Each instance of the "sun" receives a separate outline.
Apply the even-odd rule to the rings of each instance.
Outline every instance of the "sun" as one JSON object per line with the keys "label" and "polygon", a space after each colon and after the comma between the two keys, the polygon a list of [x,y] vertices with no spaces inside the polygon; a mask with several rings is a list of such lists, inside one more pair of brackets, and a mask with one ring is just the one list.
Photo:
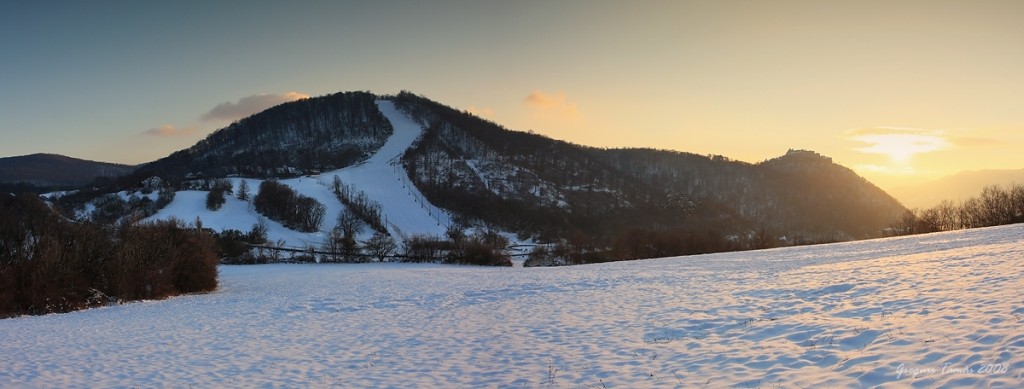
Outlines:
{"label": "sun", "polygon": [[915,154],[941,150],[947,147],[947,142],[943,139],[935,136],[914,134],[879,134],[877,135],[865,135],[856,139],[870,144],[870,146],[859,148],[859,151],[867,153],[883,154],[889,156],[893,162],[908,164]]}
{"label": "sun", "polygon": [[888,156],[893,163],[903,165],[909,165],[914,155],[924,153],[948,149],[950,145],[940,132],[912,129],[878,128],[853,135],[850,139],[868,144],[867,146],[854,149],[863,153],[880,154]]}

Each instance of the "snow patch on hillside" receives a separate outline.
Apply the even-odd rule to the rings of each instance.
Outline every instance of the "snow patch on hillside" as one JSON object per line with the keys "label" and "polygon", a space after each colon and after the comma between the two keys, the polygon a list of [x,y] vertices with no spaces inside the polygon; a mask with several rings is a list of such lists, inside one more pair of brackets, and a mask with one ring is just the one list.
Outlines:
{"label": "snow patch on hillside", "polygon": [[[429,203],[416,187],[409,182],[408,175],[399,158],[423,132],[422,127],[397,110],[391,101],[378,101],[379,109],[391,123],[394,129],[393,134],[375,154],[360,164],[314,176],[299,177],[279,181],[301,194],[315,199],[325,206],[326,210],[324,221],[318,232],[306,233],[291,230],[274,221],[264,218],[252,207],[252,199],[256,194],[262,180],[246,178],[229,178],[236,193],[242,180],[246,180],[251,192],[249,201],[238,200],[235,196],[227,195],[224,207],[212,212],[205,207],[206,191],[179,191],[171,203],[146,220],[165,220],[173,217],[189,223],[201,222],[204,227],[219,230],[234,229],[244,232],[249,231],[262,217],[269,226],[268,236],[271,241],[283,240],[286,247],[296,248],[319,247],[326,238],[327,233],[336,226],[338,213],[345,207],[333,193],[331,185],[335,175],[344,183],[352,185],[380,204],[389,233],[398,240],[415,234],[442,235],[452,222],[449,213]],[[373,232],[367,227],[357,236],[357,240],[366,240]],[[123,198],[129,194],[119,193]]]}
{"label": "snow patch on hillside", "polygon": [[421,136],[423,129],[420,125],[398,110],[391,101],[381,100],[378,104],[379,109],[391,123],[394,130],[393,134],[377,152],[363,163],[321,175],[328,182],[338,175],[343,183],[352,185],[367,194],[369,198],[381,204],[384,218],[390,234],[399,239],[417,234],[442,235],[452,222],[448,212],[430,204],[414,185],[409,181],[407,173],[400,161],[402,154]]}

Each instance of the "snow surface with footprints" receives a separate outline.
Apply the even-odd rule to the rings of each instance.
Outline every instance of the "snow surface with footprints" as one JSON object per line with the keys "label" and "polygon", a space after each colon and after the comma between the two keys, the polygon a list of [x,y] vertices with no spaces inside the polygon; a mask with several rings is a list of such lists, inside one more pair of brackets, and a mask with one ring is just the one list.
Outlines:
{"label": "snow surface with footprints", "polygon": [[221,287],[214,293],[127,304],[64,314],[0,320],[0,387],[28,388],[51,387],[396,387],[585,387],[594,388],[681,387],[801,388],[816,387],[1024,387],[1024,225],[817,246],[556,268],[489,268],[427,264],[334,264],[221,266]]}

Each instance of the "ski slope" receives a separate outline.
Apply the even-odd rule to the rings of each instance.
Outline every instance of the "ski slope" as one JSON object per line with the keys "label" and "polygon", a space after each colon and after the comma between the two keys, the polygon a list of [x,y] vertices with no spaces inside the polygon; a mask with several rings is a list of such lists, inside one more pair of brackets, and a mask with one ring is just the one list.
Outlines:
{"label": "ski slope", "polygon": [[489,387],[644,388],[737,387],[741,388],[978,387],[1024,388],[1024,224],[912,237],[758,251],[556,268],[490,268],[402,264],[338,264],[221,266],[221,287],[214,293],[135,303],[64,314],[0,320],[0,388],[180,387],[463,388]]}
{"label": "ski slope", "polygon": [[[338,213],[345,207],[332,192],[332,183],[335,175],[343,182],[352,185],[380,204],[389,233],[398,240],[416,234],[442,236],[451,223],[451,217],[447,212],[430,204],[409,180],[408,175],[400,162],[400,157],[423,132],[421,126],[396,109],[392,101],[382,100],[377,102],[380,110],[392,124],[394,133],[376,153],[360,164],[314,176],[293,178],[279,181],[301,194],[314,198],[327,209],[319,232],[304,233],[288,229],[279,223],[264,218],[256,212],[251,202],[263,180],[244,178],[230,178],[236,192],[242,180],[246,180],[251,192],[249,201],[238,200],[235,196],[226,196],[226,204],[216,212],[205,208],[206,191],[178,191],[172,203],[145,220],[149,221],[175,218],[190,223],[200,221],[204,227],[220,230],[235,229],[244,232],[248,231],[262,218],[269,227],[268,236],[271,241],[283,241],[286,247],[296,248],[317,247],[323,243],[329,231],[336,226]],[[356,239],[363,240],[368,239],[373,232],[367,227]]]}
{"label": "ski slope", "polygon": [[451,219],[448,213],[430,204],[409,180],[408,175],[400,161],[401,157],[405,152],[423,132],[422,127],[407,116],[396,109],[392,101],[380,100],[377,104],[382,114],[391,122],[394,133],[380,149],[364,163],[324,174],[330,182],[336,174],[344,183],[351,184],[368,195],[369,198],[381,204],[389,233],[396,238],[404,238],[415,234],[442,235],[451,223]]}

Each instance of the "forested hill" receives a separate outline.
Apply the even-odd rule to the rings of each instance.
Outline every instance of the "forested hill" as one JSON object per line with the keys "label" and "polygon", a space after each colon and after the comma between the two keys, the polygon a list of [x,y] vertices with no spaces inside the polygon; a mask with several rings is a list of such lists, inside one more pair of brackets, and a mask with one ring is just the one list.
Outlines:
{"label": "forested hill", "polygon": [[377,96],[366,92],[347,92],[284,103],[238,121],[213,133],[190,148],[176,152],[165,158],[143,165],[134,176],[140,179],[150,176],[157,176],[174,181],[183,178],[206,178],[233,175],[256,177],[286,177],[342,168],[363,159],[381,146],[392,132],[390,124],[380,113],[375,103]]}
{"label": "forested hill", "polygon": [[395,98],[399,106],[426,126],[425,138],[405,154],[404,161],[413,180],[433,203],[508,229],[548,237],[585,236],[607,241],[629,230],[640,232],[672,230],[748,239],[753,232],[793,240],[814,241],[852,239],[879,236],[880,230],[890,225],[905,210],[894,198],[848,169],[810,151],[792,150],[782,157],[756,164],[734,161],[724,157],[648,149],[598,149],[550,139],[540,135],[507,130],[501,126],[416,95],[404,93]]}
{"label": "forested hill", "polygon": [[407,176],[432,205],[449,210],[457,226],[491,227],[541,241],[571,242],[581,252],[597,252],[617,244],[622,257],[658,256],[876,237],[906,211],[895,199],[846,168],[810,151],[792,150],[778,158],[754,164],[713,156],[652,149],[599,149],[556,140],[538,134],[509,130],[495,123],[408,92],[386,97],[364,92],[346,92],[285,103],[246,118],[217,131],[190,148],[145,165],[121,183],[132,185],[157,175],[174,190],[207,186],[187,183],[202,179],[235,176],[263,179],[315,175],[360,163],[382,147],[394,130],[375,102],[382,99],[392,100],[398,110],[423,126],[423,133],[401,157],[393,170]]}
{"label": "forested hill", "polygon": [[132,171],[133,166],[84,160],[55,154],[33,154],[30,155],[0,158],[0,184],[15,184],[20,183],[37,187],[72,187],[84,185],[99,177],[114,177],[123,175]]}

